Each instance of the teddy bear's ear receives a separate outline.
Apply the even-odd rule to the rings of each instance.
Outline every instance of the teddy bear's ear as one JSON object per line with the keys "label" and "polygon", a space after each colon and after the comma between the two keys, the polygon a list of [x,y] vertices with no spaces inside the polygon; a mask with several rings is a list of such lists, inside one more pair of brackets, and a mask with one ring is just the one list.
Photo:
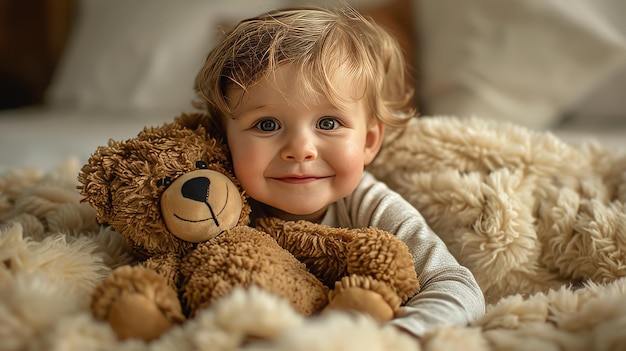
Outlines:
{"label": "teddy bear's ear", "polygon": [[207,133],[210,138],[221,140],[225,134],[220,118],[213,118],[207,114],[201,113],[187,113],[179,116],[175,118],[174,123],[178,124],[188,129],[196,131],[200,129],[204,132]]}
{"label": "teddy bear's ear", "polygon": [[84,197],[80,202],[89,202],[91,206],[95,209],[98,221],[102,223],[110,221],[112,208],[111,191],[111,182],[114,176],[113,171],[121,159],[122,145],[118,142],[110,139],[107,146],[101,146],[97,148],[88,161],[88,163],[84,165],[79,173],[78,178],[80,184],[77,188]]}

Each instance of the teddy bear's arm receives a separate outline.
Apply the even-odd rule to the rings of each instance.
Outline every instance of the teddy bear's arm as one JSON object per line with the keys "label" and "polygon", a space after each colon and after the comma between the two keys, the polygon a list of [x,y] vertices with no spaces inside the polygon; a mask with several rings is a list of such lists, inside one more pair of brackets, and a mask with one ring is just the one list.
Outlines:
{"label": "teddy bear's arm", "polygon": [[354,233],[347,229],[341,228],[333,228],[305,221],[286,221],[276,218],[259,218],[256,223],[257,229],[266,232],[276,240],[278,244],[289,252],[306,265],[307,269],[321,280],[325,285],[332,287],[336,281],[347,274],[347,244],[354,239]]}
{"label": "teddy bear's arm", "polygon": [[179,257],[175,255],[163,255],[152,257],[141,263],[141,265],[155,272],[166,279],[168,285],[172,287],[175,290],[179,290],[182,283],[180,268],[181,263]]}

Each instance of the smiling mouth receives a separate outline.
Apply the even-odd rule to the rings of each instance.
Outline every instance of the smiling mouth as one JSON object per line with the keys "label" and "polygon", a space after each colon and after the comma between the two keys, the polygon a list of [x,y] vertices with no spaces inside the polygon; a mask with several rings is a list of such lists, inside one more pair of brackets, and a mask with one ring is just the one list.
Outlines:
{"label": "smiling mouth", "polygon": [[306,176],[302,177],[296,176],[289,176],[291,177],[287,177],[271,178],[273,179],[282,182],[292,184],[304,184],[327,178],[329,177],[322,177]]}
{"label": "smiling mouth", "polygon": [[203,219],[195,220],[187,219],[180,216],[176,214],[174,214],[175,217],[180,220],[185,222],[196,223],[204,222],[206,221],[213,220],[213,218],[211,217]]}

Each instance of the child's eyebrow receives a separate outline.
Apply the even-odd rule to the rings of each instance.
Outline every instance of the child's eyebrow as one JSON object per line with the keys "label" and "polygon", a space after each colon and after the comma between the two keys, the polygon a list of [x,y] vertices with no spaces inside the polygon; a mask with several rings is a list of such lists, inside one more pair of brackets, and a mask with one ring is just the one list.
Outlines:
{"label": "child's eyebrow", "polygon": [[259,104],[261,105],[250,107],[252,108],[246,108],[245,110],[241,111],[235,115],[235,118],[245,118],[258,112],[270,109],[270,105],[268,104]]}

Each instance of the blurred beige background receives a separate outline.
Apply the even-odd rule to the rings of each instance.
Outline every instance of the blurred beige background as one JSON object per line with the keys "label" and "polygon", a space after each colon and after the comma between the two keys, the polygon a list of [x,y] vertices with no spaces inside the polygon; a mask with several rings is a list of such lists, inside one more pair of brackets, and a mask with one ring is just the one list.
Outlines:
{"label": "blurred beige background", "polygon": [[[75,157],[80,165],[98,146],[105,144],[109,138],[120,139],[132,137],[145,126],[159,124],[190,108],[190,101],[193,97],[193,80],[207,53],[225,28],[240,20],[272,9],[300,4],[335,5],[340,1],[301,0],[178,0],[2,0],[0,6],[0,172],[18,166],[51,168],[68,157]],[[452,115],[462,118],[471,116],[506,121],[537,130],[554,132],[570,143],[592,138],[611,146],[626,148],[626,2],[619,0],[354,0],[347,2],[390,30],[402,45],[409,64],[410,79],[417,92],[415,101],[421,116]]]}

